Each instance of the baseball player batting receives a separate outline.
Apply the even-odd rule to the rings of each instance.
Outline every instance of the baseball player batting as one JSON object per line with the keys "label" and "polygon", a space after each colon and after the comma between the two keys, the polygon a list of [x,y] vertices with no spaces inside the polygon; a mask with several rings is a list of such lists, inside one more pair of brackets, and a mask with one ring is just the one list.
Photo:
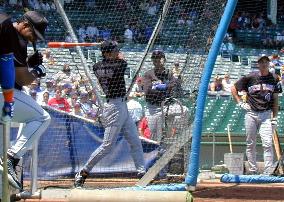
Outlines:
{"label": "baseball player batting", "polygon": [[[15,169],[20,159],[26,152],[32,148],[33,142],[38,140],[50,123],[50,116],[36,101],[22,90],[22,87],[28,85],[37,78],[45,77],[45,68],[42,64],[42,55],[37,51],[32,55],[28,57],[27,52],[27,47],[28,43],[34,43],[38,40],[44,40],[44,33],[48,23],[47,19],[42,15],[35,11],[29,11],[24,14],[21,19],[14,23],[11,22],[9,18],[1,24],[5,26],[6,38],[3,39],[5,43],[9,42],[10,52],[14,53],[15,73],[14,95],[15,103],[15,107],[14,116],[12,120],[14,122],[25,123],[25,125],[22,129],[19,136],[14,144],[8,150],[8,159],[7,163],[8,169],[8,173],[13,181],[9,183],[13,185],[17,184],[16,188],[22,189],[23,187],[16,174]],[[3,103],[4,101],[2,96],[0,96],[0,102]]]}
{"label": "baseball player batting", "polygon": [[109,153],[116,143],[118,135],[121,131],[130,146],[131,154],[135,164],[139,177],[145,174],[145,166],[142,145],[138,135],[137,128],[128,111],[126,101],[126,89],[124,75],[127,66],[127,62],[123,58],[115,41],[104,41],[101,46],[101,51],[104,59],[93,66],[93,70],[106,96],[107,101],[104,105],[104,108],[102,114],[102,123],[105,129],[103,144],[93,152],[85,165],[76,175],[74,185],[77,188],[82,187],[90,171],[105,155]]}
{"label": "baseball player batting", "polygon": [[9,41],[9,34],[8,30],[12,23],[11,22],[9,17],[5,14],[0,14],[0,45],[1,43],[0,50],[0,80],[4,101],[4,105],[2,109],[2,121],[6,121],[10,120],[13,116],[14,106],[14,89],[13,91],[15,80],[14,59],[14,51]]}
{"label": "baseball player batting", "polygon": [[[273,167],[273,145],[272,141],[273,131],[277,126],[278,102],[278,93],[282,92],[281,86],[277,78],[273,74],[269,72],[269,64],[270,60],[267,56],[263,56],[258,59],[258,72],[253,72],[239,79],[231,88],[232,94],[234,98],[242,109],[246,111],[245,118],[246,140],[247,145],[246,152],[249,165],[249,170],[248,174],[255,174],[259,173],[256,163],[256,145],[257,133],[259,132],[262,141],[264,164],[264,170],[263,174],[268,175],[272,173]],[[241,92],[243,91],[247,92],[247,102],[243,102],[237,92]]]}

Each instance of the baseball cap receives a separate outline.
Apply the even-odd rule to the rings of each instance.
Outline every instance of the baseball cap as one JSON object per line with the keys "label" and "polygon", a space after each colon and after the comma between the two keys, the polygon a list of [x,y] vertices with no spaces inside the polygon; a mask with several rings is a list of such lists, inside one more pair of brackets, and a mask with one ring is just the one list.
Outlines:
{"label": "baseball cap", "polygon": [[44,36],[45,30],[48,24],[48,21],[43,15],[36,11],[27,11],[23,16],[23,18],[27,20],[32,27],[34,31],[34,32],[38,39],[43,40],[44,40]]}
{"label": "baseball cap", "polygon": [[270,62],[270,60],[268,56],[264,55],[265,56],[261,56],[257,61],[258,63],[263,62],[265,61]]}
{"label": "baseball cap", "polygon": [[118,44],[116,41],[109,40],[107,41],[102,42],[101,46],[101,50],[102,52],[106,52],[119,51]]}
{"label": "baseball cap", "polygon": [[70,83],[65,83],[64,85],[63,83],[63,88],[70,88],[68,89],[72,88],[72,85]]}
{"label": "baseball cap", "polygon": [[154,50],[152,53],[151,59],[152,57],[152,59],[155,58],[165,58],[165,55],[163,51],[161,50]]}

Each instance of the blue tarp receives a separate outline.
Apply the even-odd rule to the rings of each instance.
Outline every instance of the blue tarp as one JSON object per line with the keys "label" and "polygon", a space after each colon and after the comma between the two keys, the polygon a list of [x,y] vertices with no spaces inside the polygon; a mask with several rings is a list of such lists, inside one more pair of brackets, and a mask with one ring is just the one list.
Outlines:
{"label": "blue tarp", "polygon": [[[72,116],[51,110],[48,110],[52,118],[50,126],[42,136],[39,142],[38,157],[38,175],[39,179],[54,179],[73,176],[81,168],[95,149],[98,148],[102,141],[104,129],[101,127]],[[113,150],[94,167],[91,173],[100,174],[127,173],[131,173],[136,171],[132,158],[130,155],[128,144],[121,134],[119,137]],[[146,140],[142,140],[145,161],[148,168],[156,159],[158,151],[158,145]],[[30,152],[24,156],[24,178],[30,178]],[[12,132],[12,137],[16,137],[17,130],[13,129]]]}
{"label": "blue tarp", "polygon": [[253,183],[257,184],[266,183],[284,183],[284,177],[273,176],[259,175],[239,175],[225,174],[221,177],[220,181],[224,183]]}

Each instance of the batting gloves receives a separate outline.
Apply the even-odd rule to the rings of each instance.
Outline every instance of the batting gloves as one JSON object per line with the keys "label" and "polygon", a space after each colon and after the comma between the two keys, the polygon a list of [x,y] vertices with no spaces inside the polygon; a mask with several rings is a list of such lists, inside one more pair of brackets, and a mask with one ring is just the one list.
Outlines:
{"label": "batting gloves", "polygon": [[272,118],[271,120],[271,124],[274,131],[276,129],[278,125],[278,121],[277,118]]}
{"label": "batting gloves", "polygon": [[244,102],[239,102],[238,105],[239,107],[247,111],[251,110],[251,108],[249,104]]}
{"label": "batting gloves", "polygon": [[2,121],[10,121],[13,116],[14,110],[14,102],[4,102],[4,105],[2,109]]}
{"label": "batting gloves", "polygon": [[30,67],[32,67],[40,65],[43,63],[43,56],[40,52],[36,51],[34,54],[28,57],[27,62]]}
{"label": "batting gloves", "polygon": [[39,65],[32,68],[34,69],[31,71],[34,75],[35,74],[36,77],[39,78],[46,76],[46,69],[43,65]]}
{"label": "batting gloves", "polygon": [[167,88],[167,84],[161,83],[154,85],[152,87],[153,90],[166,90]]}

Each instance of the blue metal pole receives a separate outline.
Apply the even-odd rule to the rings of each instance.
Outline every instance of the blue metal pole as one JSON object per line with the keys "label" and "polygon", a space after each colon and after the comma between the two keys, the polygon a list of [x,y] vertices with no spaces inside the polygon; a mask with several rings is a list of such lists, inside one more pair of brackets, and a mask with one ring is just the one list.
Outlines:
{"label": "blue metal pole", "polygon": [[237,4],[237,0],[228,0],[227,4],[225,8],[224,13],[222,17],[216,33],[215,37],[208,55],[203,74],[201,79],[201,83],[199,89],[199,93],[197,99],[197,105],[194,123],[193,128],[192,141],[191,152],[189,158],[189,163],[188,170],[185,182],[190,188],[196,186],[199,171],[200,141],[201,143],[202,127],[203,113],[205,105],[206,97],[209,83],[214,66],[221,44],[226,33],[231,19],[233,15],[235,8]]}

